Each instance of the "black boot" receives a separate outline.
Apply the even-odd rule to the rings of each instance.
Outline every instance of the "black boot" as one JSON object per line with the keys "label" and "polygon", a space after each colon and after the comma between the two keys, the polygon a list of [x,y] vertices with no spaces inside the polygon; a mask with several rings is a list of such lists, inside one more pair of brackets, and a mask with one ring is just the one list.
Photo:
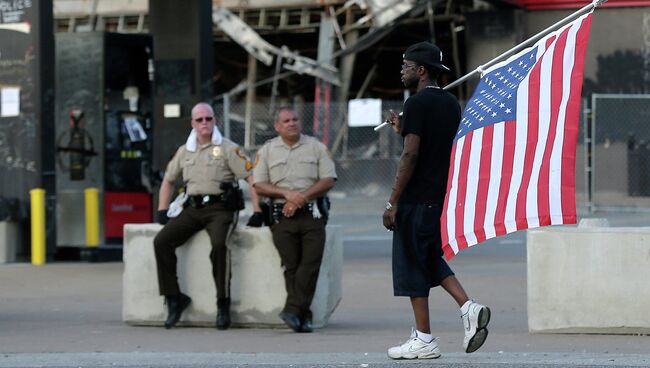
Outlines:
{"label": "black boot", "polygon": [[165,328],[169,329],[175,325],[179,320],[183,312],[188,306],[191,302],[191,298],[184,294],[180,293],[179,295],[173,296],[166,296],[166,301],[168,308],[168,316],[164,324]]}
{"label": "black boot", "polygon": [[301,323],[300,332],[306,333],[310,333],[313,332],[312,319],[310,318],[303,318],[302,320],[301,318]]}
{"label": "black boot", "polygon": [[287,326],[291,328],[294,332],[301,332],[302,323],[300,317],[292,313],[282,311],[279,315],[280,318],[284,321]]}
{"label": "black boot", "polygon": [[230,298],[219,298],[217,302],[218,311],[216,321],[216,328],[220,330],[225,330],[229,328],[231,324],[230,311]]}

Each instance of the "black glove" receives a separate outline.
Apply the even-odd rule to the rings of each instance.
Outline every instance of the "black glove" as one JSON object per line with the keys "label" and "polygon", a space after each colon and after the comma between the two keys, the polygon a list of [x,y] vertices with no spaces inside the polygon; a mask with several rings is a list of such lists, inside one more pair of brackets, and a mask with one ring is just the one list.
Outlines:
{"label": "black glove", "polygon": [[263,216],[262,212],[254,212],[254,214],[250,217],[248,221],[247,226],[252,227],[261,227],[263,224]]}
{"label": "black glove", "polygon": [[159,223],[163,225],[164,225],[169,221],[169,217],[167,215],[167,211],[166,209],[164,210],[158,210],[158,216],[157,214],[158,222]]}

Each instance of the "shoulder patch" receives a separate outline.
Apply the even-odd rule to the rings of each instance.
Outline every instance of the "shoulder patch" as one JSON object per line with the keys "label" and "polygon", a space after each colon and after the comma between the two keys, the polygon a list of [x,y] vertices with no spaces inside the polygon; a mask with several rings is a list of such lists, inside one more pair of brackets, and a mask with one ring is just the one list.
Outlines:
{"label": "shoulder patch", "polygon": [[234,150],[235,154],[240,158],[244,160],[248,161],[248,159],[241,151],[239,147],[236,147]]}

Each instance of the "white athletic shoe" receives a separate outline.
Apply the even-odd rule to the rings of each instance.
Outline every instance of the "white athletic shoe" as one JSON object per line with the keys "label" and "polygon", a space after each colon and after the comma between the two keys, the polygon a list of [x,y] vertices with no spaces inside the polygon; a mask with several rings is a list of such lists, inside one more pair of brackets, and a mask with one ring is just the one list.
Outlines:
{"label": "white athletic shoe", "polygon": [[438,344],[439,337],[434,338],[431,342],[427,343],[417,337],[415,329],[413,329],[409,338],[405,343],[398,346],[392,347],[388,349],[388,356],[393,359],[434,359],[440,357],[440,350]]}
{"label": "white athletic shoe", "polygon": [[466,353],[471,353],[477,350],[482,346],[486,339],[488,334],[487,326],[490,320],[490,309],[483,305],[477,303],[472,300],[467,313],[461,316],[465,331],[463,346]]}

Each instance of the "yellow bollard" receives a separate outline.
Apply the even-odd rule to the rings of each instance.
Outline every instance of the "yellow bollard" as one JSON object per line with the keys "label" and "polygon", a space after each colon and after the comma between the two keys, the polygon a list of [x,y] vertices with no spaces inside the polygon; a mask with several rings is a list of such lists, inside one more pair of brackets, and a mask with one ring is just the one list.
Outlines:
{"label": "yellow bollard", "polygon": [[85,211],[86,233],[86,247],[95,247],[99,246],[100,239],[99,238],[99,192],[97,188],[88,188],[84,190],[85,200]]}
{"label": "yellow bollard", "polygon": [[44,265],[46,258],[45,222],[45,189],[32,189],[30,192],[31,220],[31,261],[33,265]]}

